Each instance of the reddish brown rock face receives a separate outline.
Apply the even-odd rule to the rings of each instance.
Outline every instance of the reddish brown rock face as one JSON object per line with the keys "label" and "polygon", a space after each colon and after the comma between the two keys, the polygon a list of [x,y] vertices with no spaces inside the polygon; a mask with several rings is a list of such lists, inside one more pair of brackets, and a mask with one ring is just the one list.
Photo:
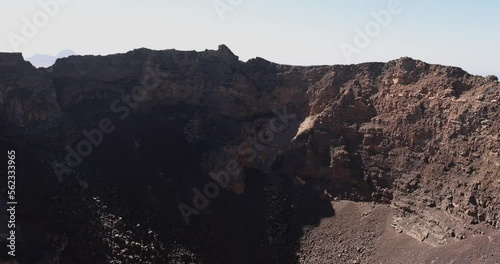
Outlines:
{"label": "reddish brown rock face", "polygon": [[[423,212],[436,209],[436,204],[447,203],[442,210],[467,222],[476,224],[482,222],[494,227],[499,228],[499,214],[493,209],[498,207],[499,201],[496,194],[499,182],[498,164],[499,132],[498,99],[500,95],[500,87],[496,78],[471,76],[460,69],[427,64],[406,58],[384,64],[369,64],[353,66],[333,66],[319,83],[326,84],[336,83],[336,88],[342,90],[333,98],[335,87],[309,90],[314,96],[310,108],[310,116],[304,121],[303,126],[286,151],[283,170],[288,174],[295,174],[303,178],[315,181],[335,196],[350,199],[392,202],[405,218],[423,214],[424,221],[416,220],[413,224],[427,231],[426,223],[440,221]],[[430,243],[442,243],[451,237],[447,235],[454,227],[444,225],[438,228],[433,227],[431,232],[439,233],[439,239],[431,236],[426,237]],[[477,195],[484,197],[486,193],[489,198],[483,199],[481,207],[475,200]]]}
{"label": "reddish brown rock face", "polygon": [[[2,141],[7,142],[13,138],[13,132],[35,149],[36,157],[43,164],[64,161],[64,147],[78,139],[82,130],[96,128],[104,117],[109,117],[118,128],[74,173],[86,176],[90,187],[104,183],[111,188],[122,188],[124,193],[136,195],[158,210],[159,204],[167,204],[168,223],[174,225],[181,218],[177,209],[178,202],[192,199],[192,189],[211,180],[208,173],[224,171],[233,160],[239,166],[225,189],[229,193],[238,193],[239,198],[254,194],[255,187],[247,187],[249,174],[265,174],[273,181],[283,175],[287,191],[292,193],[306,187],[313,190],[312,196],[390,203],[396,212],[395,227],[416,238],[434,245],[444,244],[464,234],[463,223],[470,227],[467,232],[474,232],[474,225],[484,224],[492,228],[500,228],[499,200],[500,176],[500,119],[499,114],[500,84],[496,78],[473,76],[457,68],[428,64],[407,57],[385,63],[367,63],[358,65],[299,67],[275,64],[259,58],[242,63],[225,45],[215,51],[196,52],[136,50],[128,53],[102,57],[76,56],[58,60],[50,69],[37,70],[23,60],[19,54],[0,54],[0,116]],[[136,89],[154,83],[150,90]],[[210,216],[214,212],[209,208],[203,212]],[[56,179],[52,172],[46,172],[52,180]],[[139,160],[145,165],[132,165]],[[95,167],[103,174],[98,177]],[[122,172],[125,179],[116,176]]]}

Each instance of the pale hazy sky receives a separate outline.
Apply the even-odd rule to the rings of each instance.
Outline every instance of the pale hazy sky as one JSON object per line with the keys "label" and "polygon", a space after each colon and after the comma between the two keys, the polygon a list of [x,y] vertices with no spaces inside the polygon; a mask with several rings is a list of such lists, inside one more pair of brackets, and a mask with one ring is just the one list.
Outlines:
{"label": "pale hazy sky", "polygon": [[[278,63],[299,65],[344,64],[371,61],[385,61],[407,56],[433,63],[458,66],[474,74],[500,74],[500,1],[489,0],[477,1],[437,0],[400,0],[399,12],[391,14],[391,20],[370,38],[370,44],[356,50],[349,62],[341,51],[341,43],[356,47],[353,40],[356,35],[356,28],[363,30],[377,21],[371,13],[383,11],[389,12],[388,5],[392,0],[290,0],[284,1],[258,0],[59,0],[0,0],[0,52],[16,51],[12,41],[14,35],[25,38],[18,46],[18,50],[26,57],[39,53],[54,55],[65,49],[75,50],[79,54],[105,54],[125,52],[137,48],[192,50],[216,49],[219,44],[225,44],[244,61],[259,56]],[[69,2],[59,6],[45,22],[42,13],[47,13],[39,4],[52,1]],[[38,33],[33,36],[23,35],[24,19],[32,22],[37,13]],[[214,6],[215,2],[222,8],[226,5],[229,9],[220,17]]]}

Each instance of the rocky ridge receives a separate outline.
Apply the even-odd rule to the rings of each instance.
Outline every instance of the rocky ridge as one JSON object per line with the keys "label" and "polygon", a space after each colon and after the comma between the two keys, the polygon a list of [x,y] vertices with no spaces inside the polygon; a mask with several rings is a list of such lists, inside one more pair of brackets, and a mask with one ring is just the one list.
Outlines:
{"label": "rocky ridge", "polygon": [[[231,178],[226,190],[241,197],[252,197],[251,176],[257,172],[271,178],[284,178],[286,183],[280,187],[293,195],[296,190],[310,188],[314,196],[326,199],[347,199],[355,201],[371,201],[390,204],[395,212],[393,226],[398,230],[436,247],[481,232],[481,227],[500,229],[499,198],[500,177],[499,172],[500,121],[499,112],[500,85],[496,77],[473,76],[458,68],[428,64],[407,57],[384,63],[306,67],[281,65],[258,58],[243,63],[223,44],[219,49],[201,52],[168,50],[158,51],[139,49],[123,54],[104,56],[73,56],[59,60],[50,68],[37,70],[22,59],[20,54],[0,54],[0,139],[6,143],[13,142],[31,151],[44,169],[55,163],[64,164],[66,146],[81,139],[81,130],[98,127],[101,120],[109,117],[117,126],[117,132],[101,146],[79,167],[70,169],[80,185],[120,187],[122,195],[145,195],[144,202],[156,210],[168,212],[167,223],[175,225],[181,218],[176,205],[192,198],[192,188],[210,181],[209,172],[221,172],[235,158],[241,168]],[[48,169],[44,179],[38,179],[49,194],[58,189],[55,174]],[[272,222],[262,224],[273,229],[270,233],[283,234],[290,224],[276,224]],[[267,192],[268,204],[289,204],[288,200]],[[286,129],[269,132],[269,123],[277,116]],[[126,167],[127,160],[147,162],[147,167]],[[156,149],[163,159],[144,153],[144,149]],[[110,167],[97,173],[101,158]],[[134,178],[134,170],[145,171],[141,178]],[[257,151],[242,153],[241,149],[252,147]],[[124,179],[113,175],[131,171]],[[267,180],[274,187],[277,180]],[[166,137],[160,140],[160,131]]]}

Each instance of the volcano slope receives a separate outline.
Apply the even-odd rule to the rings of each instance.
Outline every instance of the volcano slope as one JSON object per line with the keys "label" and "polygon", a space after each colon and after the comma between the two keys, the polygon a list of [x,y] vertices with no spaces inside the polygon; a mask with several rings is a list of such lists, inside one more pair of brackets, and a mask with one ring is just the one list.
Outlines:
{"label": "volcano slope", "polygon": [[[3,150],[14,149],[17,161],[18,263],[326,263],[351,261],[361,263],[413,263],[418,260],[445,263],[451,259],[437,254],[455,254],[453,261],[475,262],[474,258],[487,256],[476,263],[499,262],[498,255],[491,255],[479,241],[495,243],[500,223],[499,203],[500,133],[500,85],[496,76],[473,76],[459,68],[428,64],[407,57],[384,63],[305,67],[281,65],[258,58],[243,62],[222,44],[217,50],[191,51],[137,49],[128,53],[105,56],[73,56],[59,60],[50,68],[36,69],[18,54],[0,53],[0,142]],[[363,209],[370,201],[377,217],[367,218],[366,210],[350,209],[337,216],[331,200],[348,200]],[[395,259],[382,258],[376,251],[399,245],[412,250],[412,255],[394,254]],[[380,235],[380,240],[357,235],[351,221]],[[330,234],[351,234],[349,239],[336,239]],[[387,236],[406,243],[387,244]],[[356,243],[370,245],[352,251]],[[336,254],[334,248],[344,248],[346,252]],[[450,250],[456,244],[465,250]],[[2,194],[8,187],[2,182]],[[0,170],[7,171],[3,161]]]}

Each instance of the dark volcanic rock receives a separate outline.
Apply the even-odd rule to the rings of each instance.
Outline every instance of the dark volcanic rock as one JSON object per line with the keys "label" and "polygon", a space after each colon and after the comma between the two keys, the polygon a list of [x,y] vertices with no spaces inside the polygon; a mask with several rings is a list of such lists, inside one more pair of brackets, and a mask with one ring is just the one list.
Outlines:
{"label": "dark volcanic rock", "polygon": [[49,76],[40,72],[28,62],[25,61],[20,53],[0,53],[0,120],[4,125],[8,122],[15,126],[26,126],[33,122],[54,120],[60,113],[59,105],[57,103],[57,98],[53,84]]}

